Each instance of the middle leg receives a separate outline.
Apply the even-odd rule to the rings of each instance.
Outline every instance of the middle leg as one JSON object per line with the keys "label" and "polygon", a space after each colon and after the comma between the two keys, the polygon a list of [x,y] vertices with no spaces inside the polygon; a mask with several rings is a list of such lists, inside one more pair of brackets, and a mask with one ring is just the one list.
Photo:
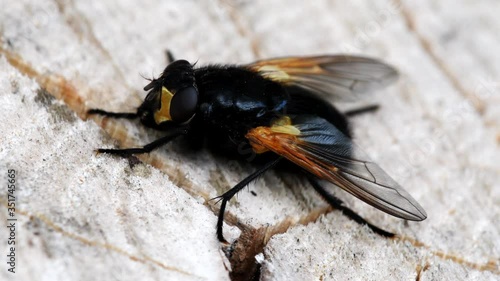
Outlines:
{"label": "middle leg", "polygon": [[240,182],[235,186],[220,196],[216,197],[222,200],[217,223],[217,237],[220,242],[227,242],[223,235],[223,230],[224,214],[227,202],[236,194],[256,178],[261,175],[268,170],[274,167],[282,158],[279,157],[274,160],[268,163],[250,175]]}

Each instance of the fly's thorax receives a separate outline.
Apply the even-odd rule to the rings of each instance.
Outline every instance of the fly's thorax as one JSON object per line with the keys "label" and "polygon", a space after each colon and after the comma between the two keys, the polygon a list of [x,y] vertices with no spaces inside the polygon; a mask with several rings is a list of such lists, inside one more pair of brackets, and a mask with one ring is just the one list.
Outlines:
{"label": "fly's thorax", "polygon": [[275,82],[265,78],[255,72],[242,67],[235,66],[225,67],[215,65],[196,70],[197,85],[200,91],[200,111],[208,122],[224,123],[233,122],[245,122],[249,125],[260,124],[265,124],[269,118],[274,118],[278,114],[282,114],[285,110],[288,99],[288,94],[281,84]]}

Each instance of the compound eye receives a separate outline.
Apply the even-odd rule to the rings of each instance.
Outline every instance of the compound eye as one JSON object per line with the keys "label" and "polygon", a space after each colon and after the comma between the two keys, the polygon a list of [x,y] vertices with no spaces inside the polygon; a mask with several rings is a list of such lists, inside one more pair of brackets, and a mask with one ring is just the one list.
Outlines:
{"label": "compound eye", "polygon": [[173,95],[170,106],[170,115],[173,121],[182,123],[189,120],[195,113],[198,100],[198,90],[194,87],[188,87],[178,91]]}

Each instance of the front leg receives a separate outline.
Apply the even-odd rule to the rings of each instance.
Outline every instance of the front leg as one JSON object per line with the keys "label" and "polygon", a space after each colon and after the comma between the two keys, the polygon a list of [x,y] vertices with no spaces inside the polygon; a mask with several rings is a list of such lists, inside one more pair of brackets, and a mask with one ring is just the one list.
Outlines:
{"label": "front leg", "polygon": [[105,153],[117,155],[122,156],[127,156],[133,154],[137,154],[148,153],[157,148],[161,146],[166,144],[179,136],[188,134],[188,127],[181,127],[172,130],[168,132],[169,134],[146,145],[142,147],[135,148],[117,149],[98,149],[97,152],[101,153]]}
{"label": "front leg", "polygon": [[114,118],[131,119],[135,119],[139,117],[137,113],[120,113],[110,112],[99,109],[91,109],[87,111],[87,114],[92,115],[100,115]]}

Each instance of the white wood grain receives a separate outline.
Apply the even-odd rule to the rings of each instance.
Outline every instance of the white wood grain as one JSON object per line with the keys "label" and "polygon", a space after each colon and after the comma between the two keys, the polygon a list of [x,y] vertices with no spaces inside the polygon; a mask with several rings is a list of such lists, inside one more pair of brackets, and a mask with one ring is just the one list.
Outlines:
{"label": "white wood grain", "polygon": [[[259,256],[262,280],[409,280],[419,276],[424,280],[496,280],[500,275],[500,211],[499,88],[500,74],[498,2],[492,1],[441,1],[437,2],[391,1],[172,1],[8,1],[2,0],[0,15],[0,165],[2,172],[12,167],[19,171],[17,273],[13,276],[2,263],[0,277],[24,280],[227,280],[231,266],[215,237],[216,210],[210,200],[252,172],[253,166],[212,156],[209,152],[187,153],[176,143],[140,159],[146,163],[131,168],[126,160],[93,153],[94,148],[145,144],[160,135],[142,128],[133,122],[96,119],[83,121],[86,108],[133,111],[143,98],[144,77],[159,75],[166,63],[164,51],[170,48],[177,57],[202,63],[240,63],[276,56],[349,52],[381,58],[401,70],[401,81],[367,99],[382,105],[378,112],[353,118],[355,140],[367,153],[400,182],[426,208],[428,219],[420,223],[409,223],[387,216],[339,190],[338,194],[351,208],[377,225],[400,235],[394,241],[380,237],[332,210],[303,226],[298,220],[306,220],[327,206],[304,181],[270,172],[240,193],[229,205],[228,214],[250,229],[291,225],[272,237]],[[241,233],[237,226],[225,226],[226,235],[234,240]],[[47,101],[41,87],[57,98]],[[0,190],[0,200],[5,203],[6,189]],[[7,211],[0,211],[0,220],[5,221]],[[2,226],[1,237],[8,235]]]}

